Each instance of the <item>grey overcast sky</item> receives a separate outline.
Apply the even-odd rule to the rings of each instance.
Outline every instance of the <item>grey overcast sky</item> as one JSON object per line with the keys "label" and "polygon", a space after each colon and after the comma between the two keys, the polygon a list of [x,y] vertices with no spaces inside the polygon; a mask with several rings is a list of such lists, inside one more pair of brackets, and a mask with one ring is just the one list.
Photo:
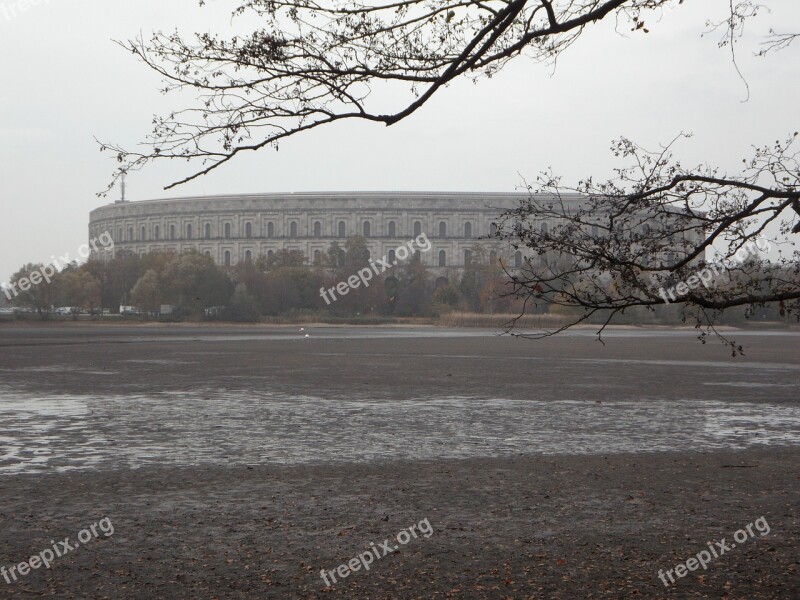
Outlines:
{"label": "grey overcast sky", "polygon": [[[185,170],[185,165],[157,165],[129,177],[129,200],[222,193],[339,190],[451,190],[510,191],[548,166],[571,179],[587,175],[606,176],[613,163],[608,148],[611,140],[623,134],[648,147],[667,141],[683,130],[695,136],[680,147],[686,163],[706,161],[734,171],[752,144],[767,144],[800,128],[797,117],[800,95],[800,44],[764,59],[752,55],[771,26],[782,31],[800,31],[800,1],[770,0],[771,14],[765,13],[752,22],[738,47],[740,68],[750,84],[751,98],[744,104],[746,92],[725,50],[717,49],[718,34],[702,37],[707,17],[723,15],[729,0],[687,0],[648,25],[652,33],[631,35],[616,32],[612,21],[591,29],[560,59],[556,71],[521,57],[493,79],[452,85],[411,118],[390,128],[368,123],[340,123],[282,143],[280,151],[268,150],[242,158],[202,179],[166,193],[162,188]],[[93,137],[131,147],[149,131],[152,115],[178,107],[177,99],[159,94],[159,78],[111,41],[157,30],[227,32],[235,0],[218,0],[201,9],[196,0],[41,0],[35,7],[22,0],[0,0],[0,192],[3,226],[0,235],[0,281],[5,281],[25,262],[49,262],[52,255],[72,254],[87,238],[88,211],[118,197],[117,190],[105,201],[94,195],[106,185],[115,163],[98,149]],[[236,28],[248,25],[239,18]]]}

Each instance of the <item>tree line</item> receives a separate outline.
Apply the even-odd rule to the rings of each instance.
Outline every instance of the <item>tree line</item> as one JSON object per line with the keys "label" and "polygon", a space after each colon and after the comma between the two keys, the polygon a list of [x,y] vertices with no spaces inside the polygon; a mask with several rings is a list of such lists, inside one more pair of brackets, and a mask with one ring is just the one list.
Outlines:
{"label": "tree line", "polygon": [[[573,264],[566,255],[557,256],[553,251],[527,257],[522,268],[510,268],[508,256],[491,254],[478,242],[471,249],[471,260],[464,268],[433,272],[414,257],[372,279],[369,287],[359,287],[327,304],[319,292],[346,281],[370,264],[370,254],[364,237],[349,237],[343,246],[334,241],[320,260],[313,264],[299,250],[284,250],[230,267],[218,266],[211,257],[192,251],[179,254],[159,252],[140,255],[122,250],[109,261],[91,260],[81,265],[73,263],[40,283],[21,290],[18,282],[46,269],[40,264],[25,264],[9,281],[17,289],[0,294],[0,302],[8,298],[15,306],[37,313],[42,320],[50,317],[57,307],[69,307],[77,311],[118,314],[122,307],[132,306],[142,318],[167,318],[177,320],[224,320],[252,322],[271,317],[325,318],[380,317],[438,317],[451,312],[509,316],[506,326],[509,330],[516,324],[516,315],[548,315],[550,325],[560,320],[567,326],[579,319],[594,324],[603,324],[611,312],[601,310],[586,319],[583,307],[573,305],[576,291],[586,286],[586,273],[569,272],[565,265]],[[731,293],[766,277],[787,277],[784,267],[768,265],[752,255],[727,276],[715,284],[714,294]],[[693,320],[685,304],[666,302],[657,306],[628,306],[618,318],[620,322],[642,324],[678,324]],[[718,316],[719,323],[739,324],[749,319],[779,321],[788,316],[782,301],[738,307]],[[591,282],[592,293],[613,297],[621,291],[619,282],[609,277],[594,277]],[[550,282],[536,289],[524,289],[531,281]],[[507,235],[500,229],[498,238]],[[164,305],[170,310],[161,315]]]}
{"label": "tree line", "polygon": [[180,253],[151,252],[142,255],[120,250],[110,261],[90,260],[83,264],[71,263],[48,280],[21,290],[18,283],[44,268],[41,264],[27,263],[12,276],[10,283],[15,289],[0,296],[4,300],[8,297],[13,305],[34,311],[45,320],[56,307],[70,307],[93,313],[119,313],[122,306],[133,306],[144,316],[157,316],[164,305],[170,306],[171,317],[195,319],[217,318],[253,322],[263,317],[283,316],[314,312],[341,317],[372,315],[407,317],[431,317],[450,310],[473,312],[509,312],[519,308],[517,300],[507,294],[511,289],[503,258],[492,265],[488,254],[480,244],[474,244],[471,262],[463,270],[451,269],[436,276],[414,256],[375,278],[369,287],[361,287],[327,305],[319,291],[345,281],[370,264],[370,254],[364,237],[356,236],[347,239],[343,246],[334,241],[320,260],[313,264],[298,250],[283,250],[229,267],[218,266],[211,257],[194,251]]}

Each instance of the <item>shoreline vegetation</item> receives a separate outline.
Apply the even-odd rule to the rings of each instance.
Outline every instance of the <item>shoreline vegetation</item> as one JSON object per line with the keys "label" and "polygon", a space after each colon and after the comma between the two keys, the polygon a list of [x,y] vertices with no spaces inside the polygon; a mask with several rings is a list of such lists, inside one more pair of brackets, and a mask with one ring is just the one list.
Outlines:
{"label": "shoreline vegetation", "polygon": [[[46,320],[42,320],[35,314],[18,313],[13,315],[0,315],[0,325],[50,326],[54,325],[75,326],[109,325],[174,326],[236,326],[245,327],[274,326],[380,326],[415,327],[424,326],[450,328],[501,329],[520,315],[512,314],[487,314],[463,312],[451,312],[435,317],[395,317],[375,315],[339,317],[322,314],[306,313],[291,315],[264,317],[252,322],[244,322],[220,318],[195,320],[190,318],[179,319],[138,315],[82,315],[72,316],[52,315]],[[516,321],[515,330],[533,330],[554,329],[567,324],[570,319],[566,316],[551,314],[532,314],[523,316]],[[795,330],[800,329],[800,324],[782,321],[748,319],[719,325],[718,329],[734,330],[739,329],[751,330],[766,329]],[[694,325],[687,321],[660,322],[654,319],[649,321],[631,319],[610,325],[606,329],[695,329]],[[596,329],[599,323],[591,321],[575,327],[586,330]]]}
{"label": "shoreline vegetation", "polygon": [[[797,325],[797,318],[780,303],[773,302],[698,312],[690,304],[676,303],[601,310],[576,304],[558,294],[531,300],[520,296],[502,258],[489,255],[477,244],[467,267],[433,273],[417,254],[387,274],[370,279],[370,286],[354,284],[372,263],[365,238],[349,237],[342,248],[337,242],[313,265],[298,251],[283,251],[230,267],[219,267],[210,257],[194,252],[179,254],[151,253],[140,256],[122,252],[109,261],[90,261],[82,265],[70,264],[50,280],[40,280],[45,265],[27,264],[12,277],[12,287],[0,295],[0,322],[21,322],[36,319],[46,322],[70,321],[196,323],[234,323],[360,325],[421,325],[473,328],[490,328],[503,331],[562,330],[581,324],[600,330],[607,324],[637,326],[701,326],[768,327]],[[327,303],[319,294],[339,286],[353,287],[334,302]]]}

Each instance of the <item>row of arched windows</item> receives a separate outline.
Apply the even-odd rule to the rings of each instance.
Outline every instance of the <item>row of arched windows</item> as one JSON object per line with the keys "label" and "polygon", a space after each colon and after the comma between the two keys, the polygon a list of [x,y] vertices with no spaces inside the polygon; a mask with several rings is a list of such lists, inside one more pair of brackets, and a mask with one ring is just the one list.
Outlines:
{"label": "row of arched windows", "polygon": [[[163,239],[170,240],[184,239],[189,240],[194,239],[193,225],[190,223],[185,226],[184,237],[180,239],[180,235],[175,224],[169,225],[168,236]],[[262,232],[263,237],[270,238],[276,238],[276,223],[271,221],[266,223]],[[346,238],[350,233],[344,220],[336,222],[335,232],[337,237]],[[357,234],[367,238],[372,237],[372,221],[364,220]],[[299,221],[289,221],[288,237],[293,238],[299,237]],[[323,237],[323,226],[321,220],[313,221],[312,230],[313,237],[318,238]],[[397,223],[392,220],[387,223],[387,237],[393,238],[399,236]],[[134,227],[129,227],[127,233],[127,239],[123,240],[123,228],[118,229],[116,241],[134,241]],[[440,221],[436,231],[438,238],[448,238],[448,226],[446,221]],[[226,221],[222,226],[222,237],[228,239],[233,238],[232,223]],[[149,239],[153,241],[162,241],[161,226],[155,223],[152,227],[152,234]],[[473,222],[464,222],[463,233],[463,238],[469,239],[473,238]],[[254,228],[253,223],[248,221],[244,225],[244,238],[254,238]],[[203,223],[202,235],[203,239],[212,239],[212,223]],[[422,233],[422,222],[417,220],[412,223],[413,236],[418,238]],[[143,225],[140,229],[138,241],[148,241],[148,227]],[[499,229],[497,223],[492,222],[489,227],[488,236],[492,237],[497,236]],[[542,222],[539,227],[541,234],[546,236],[549,232],[549,226],[547,222]],[[640,228],[645,236],[651,235],[652,229],[647,223]],[[598,225],[591,225],[591,235],[598,238],[600,231]],[[617,233],[621,235],[623,226],[617,225]],[[517,224],[517,228],[521,229],[521,224]]]}
{"label": "row of arched windows", "polygon": [[[368,238],[372,236],[372,223],[364,220],[358,233],[364,237]],[[348,236],[347,224],[343,220],[337,222],[336,233],[338,237],[343,238]],[[266,223],[263,233],[265,238],[275,238],[275,222]],[[387,225],[387,236],[392,238],[398,236],[398,229],[396,221],[389,221]],[[162,232],[159,224],[155,224],[152,228],[152,235],[148,238],[153,241],[162,241]],[[448,238],[448,227],[446,221],[441,221],[438,225],[437,233],[439,238]],[[123,240],[123,229],[118,229],[117,241],[134,241],[134,227],[128,227],[127,240]],[[288,236],[294,238],[299,236],[299,221],[290,221]],[[322,221],[314,221],[313,226],[313,238],[323,238]],[[229,221],[222,225],[222,237],[228,239],[232,238],[232,225]],[[179,239],[180,235],[175,225],[170,224],[168,236],[163,239],[174,240]],[[244,226],[244,238],[250,238],[254,237],[253,222],[246,222]],[[212,239],[212,223],[204,223],[202,232],[204,239]],[[473,226],[472,222],[465,222],[464,227],[464,233],[463,237],[469,239],[473,237]],[[186,225],[183,239],[191,240],[195,238],[192,223]],[[415,221],[412,226],[414,238],[422,235],[422,221]],[[138,241],[148,241],[147,227],[143,225],[140,229]],[[496,224],[492,223],[490,227],[490,235],[494,235],[497,230]]]}
{"label": "row of arched windows", "polygon": [[[521,251],[517,251],[513,258],[513,268],[520,268],[524,265]],[[447,267],[447,254],[445,250],[440,250],[438,254],[438,267]],[[463,263],[466,267],[472,263],[472,250],[464,250],[464,259]],[[231,252],[226,250],[223,255],[223,263],[226,267],[231,265]],[[321,264],[322,256],[320,250],[315,250],[313,260],[314,264]],[[395,264],[397,260],[394,249],[388,252],[388,259],[390,264]],[[253,261],[252,250],[245,250],[244,261]],[[211,225],[207,223],[204,228],[205,236],[208,240],[211,236]],[[492,264],[497,262],[497,251],[491,251],[489,259]],[[154,239],[159,239],[159,226],[154,225]],[[190,223],[187,227],[187,237],[191,238],[192,227]],[[344,266],[344,251],[341,250],[340,262],[340,266]],[[174,240],[174,226],[170,226],[170,238]],[[143,240],[146,234],[146,228],[142,225],[141,234]],[[667,257],[667,264],[674,262],[674,257]],[[226,224],[225,233],[229,234],[230,224]],[[420,260],[418,252],[413,256],[414,260]],[[132,238],[133,228],[129,228],[128,235]],[[272,256],[274,251],[270,250],[267,256]],[[395,223],[390,221],[390,231]],[[418,221],[415,225],[415,236],[417,229]],[[340,227],[344,227],[344,222],[340,222]],[[210,251],[206,251],[205,255],[210,255]],[[120,238],[123,231],[119,230]],[[544,229],[547,224],[542,224]]]}
{"label": "row of arched windows", "polygon": [[[520,250],[514,254],[513,261],[513,268],[521,268],[523,265],[523,256]],[[441,249],[438,254],[438,267],[444,267],[448,266],[447,259],[447,252]],[[469,266],[472,262],[472,250],[464,250],[464,266]],[[313,264],[318,265],[322,264],[322,252],[319,250],[315,250],[313,256]],[[395,265],[398,262],[395,250],[390,250],[387,256],[389,264]],[[223,254],[223,262],[224,266],[231,266],[231,252],[227,249]],[[337,266],[341,267],[345,266],[345,251],[340,248],[339,253]],[[247,262],[252,262],[253,256],[251,249],[244,252],[244,260]],[[498,260],[496,251],[491,251],[489,259],[492,264]],[[421,260],[419,250],[412,255],[412,260],[417,261]],[[270,249],[267,254],[267,258],[273,257],[274,252]],[[210,252],[206,250],[205,254],[210,257]]]}

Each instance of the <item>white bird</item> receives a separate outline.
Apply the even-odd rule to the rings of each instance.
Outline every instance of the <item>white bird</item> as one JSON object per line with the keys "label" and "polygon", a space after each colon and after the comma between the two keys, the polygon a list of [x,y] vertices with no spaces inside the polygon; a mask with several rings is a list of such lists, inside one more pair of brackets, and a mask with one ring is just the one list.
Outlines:
{"label": "white bird", "polygon": [[307,334],[306,333],[305,338],[310,338],[310,336],[311,335]]}
{"label": "white bird", "polygon": [[300,329],[300,333],[301,332],[305,331],[305,329],[301,327]]}

